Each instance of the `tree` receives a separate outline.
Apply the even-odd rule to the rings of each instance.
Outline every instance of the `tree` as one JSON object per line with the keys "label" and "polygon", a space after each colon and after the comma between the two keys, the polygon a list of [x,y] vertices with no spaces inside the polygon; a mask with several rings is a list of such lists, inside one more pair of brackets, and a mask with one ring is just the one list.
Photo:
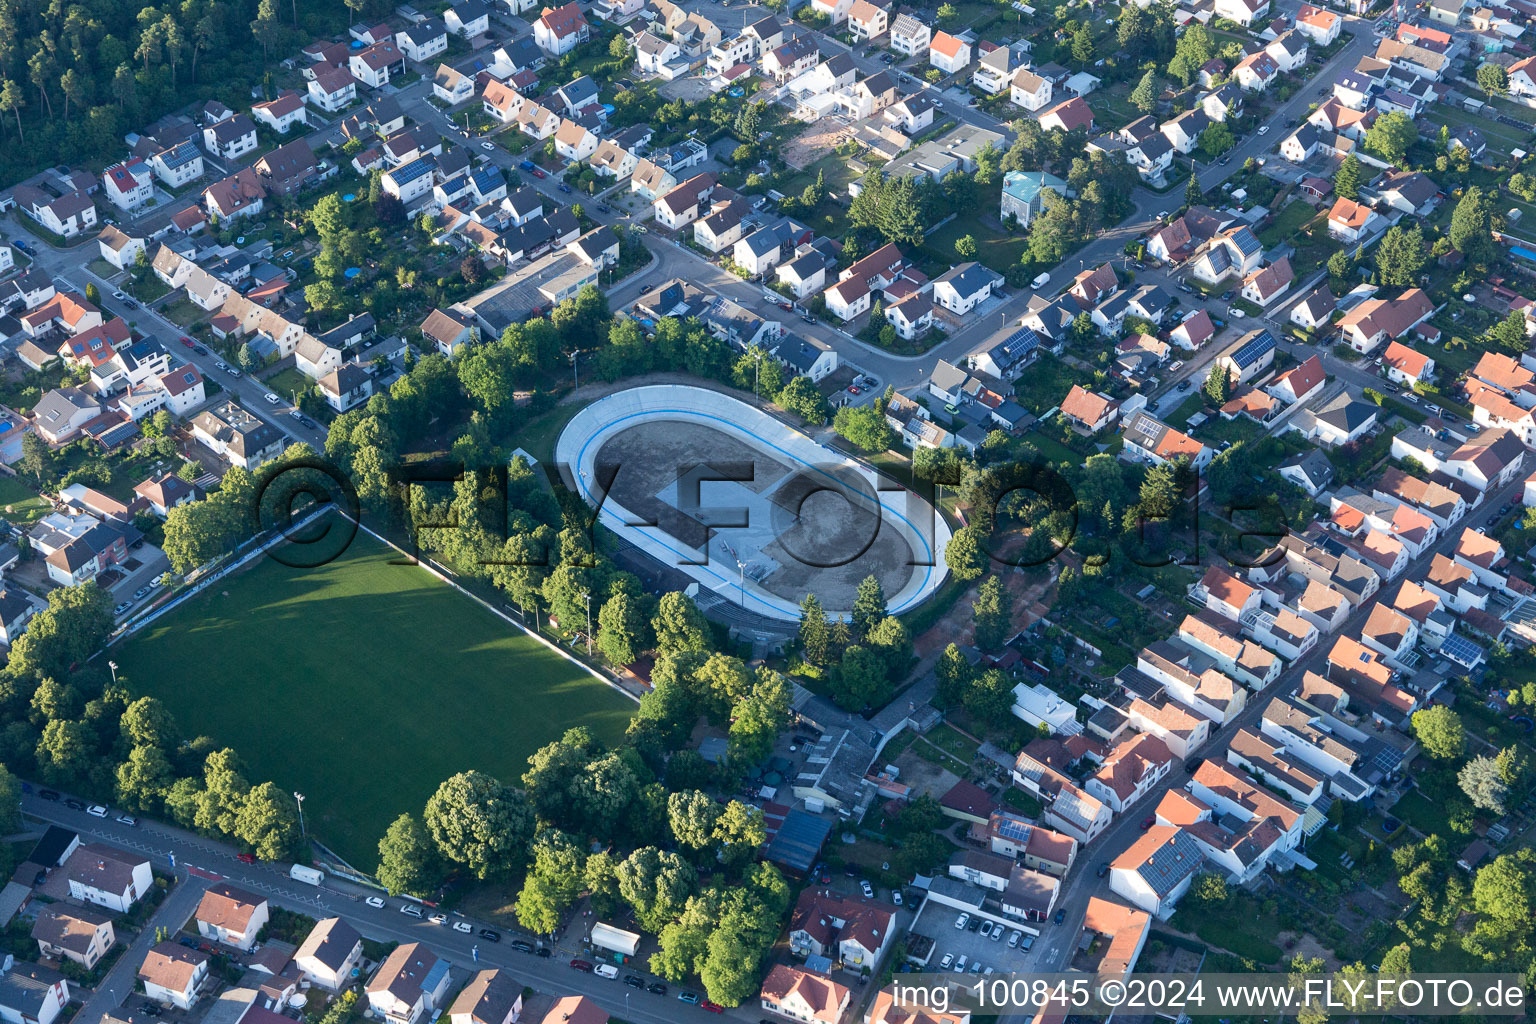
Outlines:
{"label": "tree", "polygon": [[760,808],[732,799],[723,809],[716,820],[713,837],[721,852],[722,859],[733,868],[739,869],[754,856],[754,851],[766,841],[767,837],[764,814]]}
{"label": "tree", "polygon": [[895,435],[885,420],[882,408],[873,404],[862,406],[845,406],[838,409],[834,418],[834,431],[864,451],[869,452],[885,452],[895,444]]}
{"label": "tree", "polygon": [[1415,712],[1411,719],[1412,732],[1426,753],[1438,760],[1452,760],[1460,758],[1465,750],[1465,733],[1459,715],[1446,705],[1437,705],[1430,708]]}
{"label": "tree", "polygon": [[668,822],[673,836],[683,847],[699,852],[711,849],[715,826],[721,812],[720,806],[707,794],[697,789],[668,794]]}
{"label": "tree", "polygon": [[1472,801],[1475,806],[1501,816],[1505,813],[1505,803],[1509,789],[1498,764],[1494,759],[1486,756],[1477,756],[1468,761],[1459,772],[1458,781],[1461,789]]}
{"label": "tree", "polygon": [[1419,274],[1427,263],[1428,257],[1421,228],[1416,224],[1409,230],[1405,230],[1398,224],[1389,229],[1378,244],[1375,255],[1379,278],[1382,284],[1400,287],[1407,287],[1417,284]]}
{"label": "tree", "polygon": [[396,818],[379,842],[378,848],[380,860],[376,875],[379,881],[393,897],[407,892],[418,896],[427,894],[437,879],[437,852],[431,837],[419,819],[407,813]]}
{"label": "tree", "polygon": [[148,812],[155,812],[175,780],[175,772],[164,751],[155,746],[141,745],[131,749],[128,759],[118,766],[116,774],[116,789],[119,800],[128,806]]}
{"label": "tree", "polygon": [[616,666],[628,665],[636,661],[645,644],[647,623],[638,599],[621,590],[604,603],[598,617],[599,627],[597,645],[607,659]]}
{"label": "tree", "polygon": [[1003,586],[999,576],[991,574],[982,583],[972,607],[975,639],[976,645],[983,650],[997,650],[1007,641],[1011,627],[1011,595]]}
{"label": "tree", "polygon": [[1209,401],[1214,405],[1218,407],[1225,404],[1230,398],[1232,390],[1232,386],[1230,370],[1225,365],[1215,365],[1211,369],[1203,386],[1203,390]]}
{"label": "tree", "polygon": [[54,589],[48,596],[48,607],[35,616],[24,633],[14,641],[8,667],[19,677],[35,674],[40,677],[65,677],[72,666],[100,650],[114,625],[111,595],[92,582]]}
{"label": "tree", "polygon": [[936,695],[941,708],[950,708],[959,704],[973,675],[973,671],[969,663],[956,644],[950,643],[941,654],[934,668],[936,681]]}
{"label": "tree", "polygon": [[801,657],[811,665],[820,666],[826,663],[830,633],[824,610],[819,598],[814,594],[807,593],[800,605],[801,615],[798,636]]}
{"label": "tree", "polygon": [[1197,173],[1192,169],[1185,193],[1185,205],[1192,206],[1201,203],[1204,198],[1204,193],[1200,186]]}
{"label": "tree", "polygon": [[978,251],[978,244],[974,235],[968,234],[956,239],[954,247],[957,255],[963,260],[974,260]]}
{"label": "tree", "polygon": [[609,55],[615,59],[627,62],[630,55],[630,46],[626,37],[621,33],[615,35],[609,44]]}
{"label": "tree", "polygon": [[1210,161],[1224,154],[1236,145],[1236,138],[1232,130],[1224,123],[1219,122],[1209,126],[1199,135],[1199,146]]}
{"label": "tree", "polygon": [[424,814],[425,824],[442,856],[465,866],[481,879],[511,870],[522,858],[533,832],[534,818],[526,796],[504,786],[493,777],[477,771],[460,772],[443,783],[427,802]]}
{"label": "tree", "polygon": [[688,596],[678,591],[672,591],[662,596],[659,602],[654,623],[657,651],[663,654],[691,651],[703,652],[709,649],[708,626],[701,612]]}
{"label": "tree", "polygon": [[971,523],[952,534],[945,550],[945,563],[957,580],[966,581],[979,577],[988,564],[987,552],[982,542],[985,535],[976,523]]}
{"label": "tree", "polygon": [[1492,197],[1477,186],[1471,186],[1462,196],[1453,212],[1448,231],[1448,237],[1453,248],[1460,252],[1476,267],[1486,267],[1497,257],[1498,249],[1492,237]]}
{"label": "tree", "polygon": [[732,710],[728,751],[732,760],[748,765],[758,765],[769,755],[778,736],[789,725],[790,691],[788,682],[776,672],[760,669],[751,693],[737,701]]}
{"label": "tree", "polygon": [[1327,262],[1327,269],[1330,277],[1343,282],[1353,278],[1356,268],[1352,258],[1347,250],[1341,249],[1331,254]]}
{"label": "tree", "polygon": [[945,0],[936,11],[938,20],[942,23],[947,24],[951,22],[958,16],[958,12],[952,3]]}
{"label": "tree", "polygon": [[776,400],[779,405],[788,411],[798,415],[810,423],[821,424],[826,422],[830,410],[826,399],[810,380],[804,376],[796,376],[789,381],[779,393]]}
{"label": "tree", "polygon": [[619,893],[634,910],[637,923],[647,931],[657,934],[669,922],[678,917],[697,888],[697,875],[693,868],[677,854],[652,847],[645,847],[635,851],[616,867]]}
{"label": "tree", "polygon": [[851,625],[855,638],[863,639],[874,624],[887,617],[887,604],[883,588],[877,577],[871,574],[860,581],[851,610]]}
{"label": "tree", "polygon": [[1085,21],[1079,27],[1072,37],[1071,50],[1072,59],[1079,64],[1080,70],[1095,59],[1095,46],[1091,26]]}
{"label": "tree", "polygon": [[1365,178],[1361,161],[1353,154],[1349,154],[1340,164],[1335,172],[1334,187],[1336,194],[1342,198],[1353,200],[1358,199],[1360,186]]}
{"label": "tree", "polygon": [[890,691],[885,662],[879,653],[867,647],[855,644],[847,648],[833,676],[832,699],[845,710],[858,711],[868,707],[877,707],[885,703]]}
{"label": "tree", "polygon": [[567,730],[562,737],[543,746],[528,758],[529,769],[522,776],[524,791],[539,819],[548,822],[566,822],[576,820],[575,795],[577,780],[588,770],[588,766],[602,753],[602,748],[587,728],[578,726]]}
{"label": "tree", "polygon": [[1477,912],[1504,924],[1529,923],[1533,878],[1528,862],[1515,854],[1503,854],[1478,870],[1472,892],[1474,906]]}
{"label": "tree", "polygon": [[962,703],[968,713],[995,728],[1000,728],[1010,720],[1014,703],[1013,682],[998,669],[990,669],[979,674],[967,688]]}
{"label": "tree", "polygon": [[1149,68],[1144,74],[1129,95],[1129,99],[1133,106],[1145,113],[1149,113],[1155,108],[1159,87],[1156,72]]}
{"label": "tree", "polygon": [[1412,118],[1400,111],[1393,111],[1378,118],[1365,134],[1364,143],[1367,150],[1380,156],[1397,166],[1403,166],[1408,151],[1418,138],[1418,130]]}
{"label": "tree", "polygon": [[1494,96],[1505,94],[1509,88],[1509,80],[1507,70],[1500,65],[1489,63],[1484,63],[1477,69],[1476,80],[1478,87],[1482,89],[1491,101]]}
{"label": "tree", "polygon": [[6,78],[0,86],[0,111],[13,113],[17,121],[18,139],[24,142],[24,135],[21,117],[21,110],[26,104],[20,88],[14,80]]}
{"label": "tree", "polygon": [[29,430],[22,438],[22,457],[19,465],[23,471],[31,475],[40,486],[43,482],[45,475],[51,476],[53,453],[45,441],[39,436]]}
{"label": "tree", "polygon": [[235,837],[245,842],[260,859],[267,861],[277,861],[293,859],[300,845],[301,833],[298,818],[298,806],[292,794],[272,782],[266,782],[252,788],[248,793],[236,817],[234,832]]}

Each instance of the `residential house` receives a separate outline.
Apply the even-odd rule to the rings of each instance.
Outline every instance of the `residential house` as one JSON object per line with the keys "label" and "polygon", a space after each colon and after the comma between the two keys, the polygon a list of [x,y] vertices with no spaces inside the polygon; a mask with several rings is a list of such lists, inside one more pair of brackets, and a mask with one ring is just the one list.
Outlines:
{"label": "residential house", "polygon": [[1358,244],[1363,238],[1380,230],[1383,224],[1383,218],[1368,206],[1340,197],[1335,202],[1328,215],[1328,228],[1330,236],[1347,244]]}
{"label": "residential house", "polygon": [[234,161],[257,148],[257,129],[254,121],[246,114],[238,114],[206,126],[203,131],[204,146],[209,153],[226,161]]}
{"label": "residential house", "polygon": [[849,1006],[852,991],[823,974],[803,968],[777,963],[770,969],[761,986],[759,1003],[765,1011],[809,1024],[840,1024]]}
{"label": "residential house", "polygon": [[348,67],[331,67],[317,70],[306,86],[306,99],[327,113],[337,113],[356,101],[356,89],[358,82]]}
{"label": "residential house", "polygon": [[29,216],[49,231],[66,238],[71,238],[95,227],[98,220],[94,203],[84,191],[75,190],[56,197],[32,186],[18,185],[11,191],[16,204]]}
{"label": "residential house", "polygon": [[[1324,48],[1337,40],[1342,24],[1342,17],[1335,12],[1304,4],[1299,9],[1296,19],[1296,31],[1307,37],[1312,43]],[[1513,92],[1513,80],[1510,86]]]}
{"label": "residential house", "polygon": [[438,18],[430,17],[420,21],[407,25],[397,32],[394,38],[396,46],[411,60],[420,63],[428,62],[446,51],[448,43],[446,24]]}
{"label": "residential house", "polygon": [[1112,891],[1160,920],[1170,918],[1178,901],[1188,890],[1204,862],[1204,852],[1191,836],[1181,828],[1155,823],[1123,853],[1111,862],[1110,881]]}
{"label": "residential house", "polygon": [[1328,325],[1338,302],[1325,282],[1293,306],[1289,315],[1290,321],[1304,328],[1311,330]]}
{"label": "residential house", "polygon": [[168,940],[160,942],[150,949],[136,975],[148,999],[189,1011],[198,998],[198,990],[210,974],[210,956],[206,953]]}
{"label": "residential house", "polygon": [[[523,985],[506,971],[495,969],[485,969],[476,973],[459,993],[446,1014],[451,1024],[514,1024],[519,1018],[523,1005]],[[561,1016],[561,1021],[568,1021],[572,1018]]]}
{"label": "residential house", "polygon": [[964,69],[971,61],[971,44],[941,30],[933,35],[929,45],[929,64],[947,74],[955,74]]}
{"label": "residential house", "polygon": [[417,1024],[423,1017],[443,1008],[443,1001],[450,987],[450,964],[437,956],[420,943],[413,942],[398,946],[387,956],[367,985],[366,992],[369,1007],[377,1015],[391,1024]]}
{"label": "residential house", "polygon": [[891,49],[908,57],[914,57],[928,52],[932,36],[932,29],[911,13],[898,13],[891,25]]}
{"label": "residential house", "polygon": [[1432,378],[1435,367],[1434,359],[1396,341],[1391,341],[1380,360],[1384,373],[1390,380],[1410,388],[1419,383],[1428,381]]}
{"label": "residential house", "polygon": [[541,51],[552,57],[558,57],[568,52],[580,43],[590,38],[590,26],[577,3],[571,2],[552,9],[546,7],[534,23],[533,30],[534,41]]}
{"label": "residential house", "polygon": [[308,125],[307,116],[302,97],[296,92],[289,90],[280,94],[276,99],[253,105],[251,115],[254,120],[266,124],[279,134],[286,134],[295,125]]}
{"label": "residential house", "polygon": [[1246,92],[1265,91],[1277,78],[1281,69],[1275,58],[1266,50],[1259,50],[1243,58],[1233,69],[1233,78]]}
{"label": "residential house", "polygon": [[329,992],[338,992],[351,981],[353,972],[361,965],[363,952],[362,937],[355,928],[339,917],[331,917],[318,922],[295,952],[293,961],[306,981]]}
{"label": "residential house", "polygon": [[107,225],[97,236],[98,246],[102,259],[121,270],[129,270],[134,266],[139,255],[145,251],[145,239],[129,235],[115,225]]}
{"label": "residential house", "polygon": [[193,438],[216,454],[245,469],[253,469],[277,456],[286,444],[286,436],[274,427],[243,409],[234,400],[227,400],[198,414],[192,421]]}
{"label": "residential house", "polygon": [[194,916],[199,934],[220,943],[247,952],[253,948],[258,936],[269,920],[269,907],[266,899],[226,883],[217,883],[205,891]]}
{"label": "residential house", "polygon": [[29,934],[38,942],[40,956],[60,960],[69,959],[90,972],[115,943],[115,934],[111,915],[98,911],[61,902],[46,904],[38,914]]}
{"label": "residential house", "polygon": [[1339,329],[1346,343],[1357,352],[1368,355],[1385,342],[1402,337],[1433,314],[1435,307],[1425,292],[1417,287],[1404,292],[1395,299],[1369,299],[1352,308],[1339,322]]}
{"label": "residential house", "polygon": [[889,15],[886,9],[865,0],[854,0],[848,11],[849,30],[856,42],[876,39],[885,34],[888,28]]}
{"label": "residential house", "polygon": [[1085,434],[1095,434],[1106,428],[1113,422],[1119,411],[1119,403],[1105,395],[1088,391],[1075,383],[1061,403],[1060,412],[1076,429]]}
{"label": "residential house", "polygon": [[885,903],[824,888],[807,888],[799,894],[788,928],[790,948],[798,956],[824,956],[842,961],[855,969],[875,966],[898,934],[896,923],[897,908]]}
{"label": "residential house", "polygon": [[435,308],[419,327],[423,340],[435,345],[439,352],[451,359],[460,348],[479,340],[473,314],[450,307],[446,309]]}
{"label": "residential house", "polygon": [[838,282],[826,289],[825,293],[828,309],[844,321],[850,320],[871,307],[873,292],[883,290],[905,275],[909,268],[909,261],[895,244],[887,244],[841,272]]}
{"label": "residential house", "polygon": [[1092,131],[1094,123],[1093,111],[1081,97],[1074,97],[1050,107],[1040,114],[1038,120],[1042,129],[1049,131],[1053,130],[1068,133],[1075,130]]}
{"label": "residential house", "polygon": [[954,266],[933,281],[933,299],[936,304],[957,315],[963,315],[970,312],[991,296],[993,286],[1000,282],[996,274],[975,262],[966,262]]}
{"label": "residential house", "polygon": [[1043,210],[1047,191],[1063,198],[1069,194],[1069,187],[1065,180],[1043,171],[1009,171],[1005,173],[1000,209],[1000,219],[1014,218],[1021,227],[1027,226],[1035,216]]}
{"label": "residential house", "polygon": [[124,211],[132,212],[153,199],[153,171],[145,161],[136,157],[109,167],[102,174],[102,192],[113,205]]}

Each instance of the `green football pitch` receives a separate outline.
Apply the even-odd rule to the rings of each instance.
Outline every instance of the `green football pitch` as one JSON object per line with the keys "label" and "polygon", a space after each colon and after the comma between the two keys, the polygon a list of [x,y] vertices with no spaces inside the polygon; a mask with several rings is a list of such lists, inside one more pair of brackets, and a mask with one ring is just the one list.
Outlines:
{"label": "green football pitch", "polygon": [[532,752],[574,725],[586,725],[605,743],[619,740],[636,705],[418,567],[389,563],[398,554],[362,532],[338,559],[316,569],[295,569],[266,558],[219,581],[113,651],[120,677],[135,693],[157,696],[173,710],[184,735],[206,735],[237,750],[250,766],[252,782],[269,780],[305,794],[304,813],[310,832],[363,871],[375,869],[378,838],[401,812],[418,813],[440,782],[458,771],[477,768],[516,786]]}

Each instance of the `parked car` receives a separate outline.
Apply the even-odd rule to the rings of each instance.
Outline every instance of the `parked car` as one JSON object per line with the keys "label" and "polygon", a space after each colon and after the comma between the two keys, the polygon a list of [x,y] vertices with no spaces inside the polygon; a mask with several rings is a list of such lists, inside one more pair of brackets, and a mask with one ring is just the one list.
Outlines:
{"label": "parked car", "polygon": [[1063,924],[1065,919],[1065,910],[1058,910],[1053,918],[1054,923],[1058,925]]}
{"label": "parked car", "polygon": [[903,904],[903,897],[901,891],[898,889],[892,891],[891,897],[893,905],[902,906]]}
{"label": "parked car", "polygon": [[535,167],[530,171],[536,178],[543,179],[547,177],[546,172],[539,168]]}
{"label": "parked car", "polygon": [[381,909],[386,906],[386,902],[382,897],[374,896],[370,896],[365,899],[365,904],[375,909]]}
{"label": "parked car", "polygon": [[189,348],[193,347],[194,343],[190,337],[184,335],[178,340],[185,346]]}
{"label": "parked car", "polygon": [[721,1014],[725,1012],[724,1006],[706,999],[701,1001],[699,1005],[705,1010],[712,1013]]}
{"label": "parked car", "polygon": [[954,926],[956,930],[965,930],[971,918],[968,913],[962,912],[957,918]]}
{"label": "parked car", "polygon": [[647,991],[653,994],[665,996],[668,991],[667,985],[658,981],[647,984]]}
{"label": "parked car", "polygon": [[253,865],[258,863],[258,859],[252,854],[248,853],[241,853],[237,855],[237,860],[248,865]]}
{"label": "parked car", "polygon": [[954,953],[946,953],[942,958],[939,965],[941,970],[949,970],[954,961]]}
{"label": "parked car", "polygon": [[88,808],[84,802],[76,798],[65,798],[63,802],[72,809],[79,811],[84,811]]}
{"label": "parked car", "polygon": [[1101,878],[1105,877],[1110,872],[1110,866],[1109,862],[1100,862],[1097,868],[1096,877]]}
{"label": "parked car", "polygon": [[526,953],[533,953],[535,947],[528,941],[520,939],[515,939],[511,944],[513,948]]}
{"label": "parked car", "polygon": [[644,982],[642,978],[636,975],[630,974],[626,974],[623,979],[624,984],[630,987],[639,988],[644,988]]}
{"label": "parked car", "polygon": [[137,819],[132,816],[124,814],[125,815],[118,815],[116,819],[119,823],[129,827],[137,827]]}
{"label": "parked car", "polygon": [[39,798],[46,801],[56,802],[61,800],[61,794],[57,791],[50,789],[43,789],[38,792]]}
{"label": "parked car", "polygon": [[569,967],[585,973],[592,973],[594,969],[594,965],[590,962],[579,958],[573,958],[569,963]]}
{"label": "parked car", "polygon": [[1191,381],[1187,379],[1183,379],[1176,387],[1176,391],[1181,392],[1190,390],[1193,385]]}
{"label": "parked car", "polygon": [[1247,314],[1241,309],[1232,305],[1227,311],[1229,316],[1235,319],[1240,319],[1245,318]]}
{"label": "parked car", "polygon": [[1035,941],[1035,937],[1032,935],[1025,935],[1021,941],[1020,950],[1026,952],[1031,949]]}
{"label": "parked car", "polygon": [[419,905],[412,903],[405,903],[400,908],[400,913],[419,919],[424,918],[424,913],[422,909]]}
{"label": "parked car", "polygon": [[106,806],[98,804],[88,806],[87,813],[91,816],[105,819],[108,815],[108,810]]}
{"label": "parked car", "polygon": [[263,394],[263,398],[268,404],[275,405],[279,404],[280,400],[277,395],[268,392]]}
{"label": "parked car", "polygon": [[452,927],[454,931],[464,934],[471,934],[473,930],[471,925],[466,921],[461,920],[453,922]]}
{"label": "parked car", "polygon": [[1016,948],[1022,938],[1022,932],[1014,928],[1009,935],[1008,944],[1010,948]]}
{"label": "parked car", "polygon": [[983,921],[980,926],[979,933],[982,937],[990,937],[993,929],[993,923],[989,921]]}
{"label": "parked car", "polygon": [[493,151],[495,147],[491,142],[483,141],[480,145],[483,150],[488,152]]}
{"label": "parked car", "polygon": [[440,912],[432,913],[428,918],[429,922],[435,925],[442,925],[447,923],[447,915]]}
{"label": "parked car", "polygon": [[500,933],[488,928],[481,928],[478,933],[481,938],[491,942],[500,942],[501,938]]}
{"label": "parked car", "polygon": [[1156,820],[1155,816],[1144,819],[1140,827],[1144,831],[1148,830],[1155,824]]}
{"label": "parked car", "polygon": [[678,999],[686,1003],[697,1005],[700,1001],[700,996],[696,993],[689,991],[685,991],[679,994]]}
{"label": "parked car", "polygon": [[559,185],[559,190],[563,193],[569,194],[573,192],[573,189],[567,184],[563,183]]}

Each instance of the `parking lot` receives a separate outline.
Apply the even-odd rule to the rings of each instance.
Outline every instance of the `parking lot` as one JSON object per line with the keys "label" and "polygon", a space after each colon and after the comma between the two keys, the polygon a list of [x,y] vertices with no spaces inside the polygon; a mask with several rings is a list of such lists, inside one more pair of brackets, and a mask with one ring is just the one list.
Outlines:
{"label": "parking lot", "polygon": [[[981,925],[992,924],[987,918],[971,913],[967,927],[956,929],[956,923],[963,912],[930,899],[923,907],[913,926],[913,931],[931,937],[935,944],[933,956],[927,965],[927,970],[957,970],[963,956],[965,972],[983,974],[990,968],[996,974],[1023,969],[1023,955],[1035,940],[1038,929],[1013,922],[1004,926],[992,925],[992,935],[981,934]],[[1020,940],[1016,946],[1009,946],[1013,932],[1020,932]],[[943,963],[946,956],[951,958],[948,967]],[[974,969],[979,962],[980,970]]]}

